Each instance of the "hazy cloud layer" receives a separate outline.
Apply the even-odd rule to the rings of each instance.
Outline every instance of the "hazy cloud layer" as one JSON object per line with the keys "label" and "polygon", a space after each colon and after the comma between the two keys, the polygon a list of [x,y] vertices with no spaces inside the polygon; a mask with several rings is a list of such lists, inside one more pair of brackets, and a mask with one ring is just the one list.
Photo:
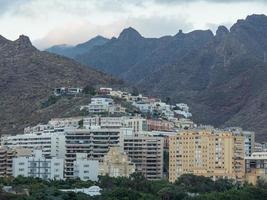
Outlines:
{"label": "hazy cloud layer", "polygon": [[194,29],[210,29],[215,31],[218,25],[225,25],[229,28],[238,19],[254,13],[261,14],[267,14],[267,0],[0,0],[0,34],[10,39],[15,39],[21,34],[29,35],[36,45],[40,48],[45,48],[55,44],[67,43],[70,44],[77,44],[97,35],[102,35],[108,37],[117,36],[123,28],[131,26],[137,29],[143,35],[147,37],[159,37],[163,35],[172,35],[177,33],[179,29],[183,29],[184,32],[188,32]]}

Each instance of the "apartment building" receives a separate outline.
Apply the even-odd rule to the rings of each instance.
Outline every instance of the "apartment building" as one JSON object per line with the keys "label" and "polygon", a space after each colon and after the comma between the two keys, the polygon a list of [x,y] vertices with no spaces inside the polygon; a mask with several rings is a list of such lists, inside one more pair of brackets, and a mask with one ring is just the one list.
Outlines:
{"label": "apartment building", "polygon": [[123,147],[128,156],[135,165],[136,167],[136,171],[139,172],[143,173],[145,177],[149,180],[155,180],[163,178],[163,147],[164,139],[161,137],[152,137],[144,135],[139,135],[137,136],[133,135],[129,135],[124,137],[124,140]]}
{"label": "apartment building", "polygon": [[25,156],[30,156],[32,153],[32,151],[28,149],[22,148],[21,147],[13,149],[12,148],[4,147],[0,147],[0,177],[11,176],[12,176],[12,159],[16,157]]}
{"label": "apartment building", "polygon": [[149,131],[169,131],[173,130],[174,126],[175,125],[171,122],[166,120],[156,120],[148,119],[147,122],[147,126]]}
{"label": "apartment building", "polygon": [[238,181],[244,181],[244,169],[245,171],[244,162],[244,136],[234,134],[228,131],[206,128],[198,129],[183,130],[177,133],[177,135],[169,137],[169,181],[173,182],[181,175],[191,173],[196,175],[200,175],[213,178],[214,180],[220,177],[229,178]]}
{"label": "apartment building", "polygon": [[251,184],[256,185],[257,181],[260,179],[267,181],[267,152],[253,152],[251,156],[245,157],[245,165],[246,181]]}
{"label": "apartment building", "polygon": [[96,181],[98,180],[99,166],[99,161],[97,160],[89,160],[86,153],[77,153],[76,155],[76,159],[73,164],[74,168],[74,178],[79,178],[84,181],[89,181],[87,180]]}
{"label": "apartment building", "polygon": [[255,150],[255,133],[251,131],[244,131],[242,128],[238,127],[232,127],[225,129],[228,130],[237,135],[241,135],[244,136],[244,142],[245,156],[247,157],[252,155],[252,154]]}
{"label": "apartment building", "polygon": [[83,119],[83,117],[70,117],[66,118],[53,118],[47,123],[50,125],[56,128],[66,128],[64,129],[78,128],[80,127],[80,123]]}
{"label": "apartment building", "polygon": [[83,89],[82,88],[78,88],[70,87],[71,88],[66,87],[63,87],[59,88],[55,88],[54,90],[54,94],[55,96],[70,95],[76,95],[82,93]]}
{"label": "apartment building", "polygon": [[19,176],[30,177],[40,178],[45,180],[54,179],[58,180],[63,179],[64,171],[64,159],[55,157],[49,158],[44,157],[41,150],[34,150],[33,156],[28,157],[30,156],[19,157],[13,158],[12,171],[12,175],[15,177]]}
{"label": "apartment building", "polygon": [[147,124],[145,119],[140,117],[129,117],[125,116],[121,117],[105,117],[97,116],[95,117],[87,117],[83,119],[83,124],[84,128],[89,129],[97,127],[106,128],[113,128],[117,129],[122,128],[132,128],[133,132],[136,134],[143,131],[147,129]]}
{"label": "apartment building", "polygon": [[192,120],[185,118],[181,118],[177,119],[179,118],[175,118],[172,120],[176,128],[183,129],[187,129],[196,127],[196,126]]}
{"label": "apartment building", "polygon": [[74,171],[73,164],[76,159],[76,153],[86,153],[89,160],[95,160],[102,161],[105,154],[106,155],[110,147],[124,144],[123,143],[123,129],[112,129],[97,128],[93,129],[79,129],[73,130],[66,132],[66,143],[65,166],[65,178],[74,178]]}
{"label": "apartment building", "polygon": [[169,136],[175,136],[177,133],[174,131],[149,131],[147,132],[143,132],[146,134],[150,136],[157,137],[162,137],[164,140],[164,150],[169,151]]}
{"label": "apartment building", "polygon": [[35,133],[23,134],[2,136],[1,138],[1,142],[2,146],[5,146],[11,148],[15,148],[20,147],[27,148],[33,150],[37,148],[43,149],[42,150],[42,151],[45,157],[57,157],[64,158],[65,154],[65,134],[64,132],[60,132],[58,133]]}
{"label": "apartment building", "polygon": [[121,147],[111,147],[109,151],[104,157],[103,162],[100,163],[99,175],[103,175],[101,176],[107,175],[111,177],[129,177],[130,175],[131,174],[135,172],[135,166],[129,159],[126,153],[124,152],[123,151]]}

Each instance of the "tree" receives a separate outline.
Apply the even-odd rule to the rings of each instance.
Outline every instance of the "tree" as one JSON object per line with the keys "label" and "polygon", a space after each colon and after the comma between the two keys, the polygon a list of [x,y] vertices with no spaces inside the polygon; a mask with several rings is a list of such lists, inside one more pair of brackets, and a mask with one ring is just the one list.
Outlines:
{"label": "tree", "polygon": [[85,94],[89,94],[93,96],[97,95],[96,94],[96,90],[93,86],[87,85],[87,86],[83,88],[83,93]]}

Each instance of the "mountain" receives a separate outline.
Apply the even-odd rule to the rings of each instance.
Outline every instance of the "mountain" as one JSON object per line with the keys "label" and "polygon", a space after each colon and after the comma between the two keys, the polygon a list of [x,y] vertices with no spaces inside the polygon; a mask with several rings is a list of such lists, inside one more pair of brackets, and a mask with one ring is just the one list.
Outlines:
{"label": "mountain", "polygon": [[39,51],[32,45],[28,37],[23,35],[14,41],[10,41],[0,35],[0,109],[0,134],[9,134],[21,132],[25,126],[33,125],[42,122],[46,122],[52,117],[59,117],[73,114],[79,109],[79,105],[89,101],[88,97],[86,98],[77,97],[69,98],[63,98],[54,104],[50,106],[43,107],[41,103],[47,101],[52,94],[55,87],[80,87],[102,85],[107,85],[122,84],[118,80],[101,72],[89,68],[77,63],[73,60],[46,52]]}
{"label": "mountain", "polygon": [[82,54],[90,52],[93,47],[103,45],[109,41],[110,40],[101,36],[97,36],[84,43],[79,44],[75,46],[65,45],[67,44],[57,45],[53,46],[47,49],[46,50],[46,51],[60,55],[72,58],[74,58],[79,55]]}
{"label": "mountain", "polygon": [[87,53],[79,55],[75,59],[80,62],[87,65],[96,66],[96,68],[107,73],[108,73],[122,77],[122,75],[128,71],[130,67],[141,61],[148,56],[156,49],[160,46],[167,40],[169,40],[169,37],[165,37],[157,39],[155,38],[145,38],[140,35],[136,30],[131,27],[122,31],[118,38],[112,38],[110,41],[103,45],[95,48],[91,51]]}
{"label": "mountain", "polygon": [[184,102],[190,105],[195,121],[199,123],[210,124],[221,127],[230,126],[241,126],[246,129],[256,131],[257,139],[262,139],[267,140],[267,103],[267,17],[264,15],[250,15],[245,19],[237,21],[229,30],[223,26],[219,26],[215,36],[210,30],[198,30],[187,33],[180,32],[173,36],[167,36],[159,38],[145,38],[131,27],[122,31],[118,38],[113,38],[102,46],[95,47],[90,51],[75,57],[77,61],[121,78],[138,87],[148,94],[159,96],[163,98],[170,97],[173,102]]}

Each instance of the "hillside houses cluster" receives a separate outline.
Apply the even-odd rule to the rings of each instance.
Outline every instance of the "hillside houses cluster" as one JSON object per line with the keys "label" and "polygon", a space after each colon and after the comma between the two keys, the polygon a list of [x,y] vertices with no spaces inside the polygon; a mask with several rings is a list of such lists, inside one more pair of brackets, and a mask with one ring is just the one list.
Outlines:
{"label": "hillside houses cluster", "polygon": [[[114,91],[110,88],[100,88],[98,95],[92,98],[90,103],[81,109],[87,109],[89,114],[85,116],[52,119],[47,123],[25,128],[23,134],[11,135],[5,135],[1,136],[0,159],[0,176],[23,176],[38,177],[44,179],[72,179],[79,178],[84,181],[88,180],[97,181],[99,176],[106,175],[113,177],[128,177],[135,172],[140,172],[149,180],[156,180],[167,178],[173,183],[181,174],[190,173],[210,177],[214,179],[227,178],[243,183],[245,181],[255,184],[258,178],[267,179],[267,155],[263,152],[256,152],[255,145],[255,134],[237,127],[218,129],[211,126],[196,125],[190,118],[191,114],[188,105],[181,103],[174,106],[163,102],[159,99],[146,97],[141,95],[136,96],[126,92]],[[119,104],[114,101],[118,98],[137,107],[142,113],[131,115]],[[105,113],[115,113],[114,107],[120,106],[120,115],[106,115]],[[154,113],[153,117],[145,114]],[[168,166],[164,160],[169,159]],[[169,155],[166,159],[165,155]]]}

